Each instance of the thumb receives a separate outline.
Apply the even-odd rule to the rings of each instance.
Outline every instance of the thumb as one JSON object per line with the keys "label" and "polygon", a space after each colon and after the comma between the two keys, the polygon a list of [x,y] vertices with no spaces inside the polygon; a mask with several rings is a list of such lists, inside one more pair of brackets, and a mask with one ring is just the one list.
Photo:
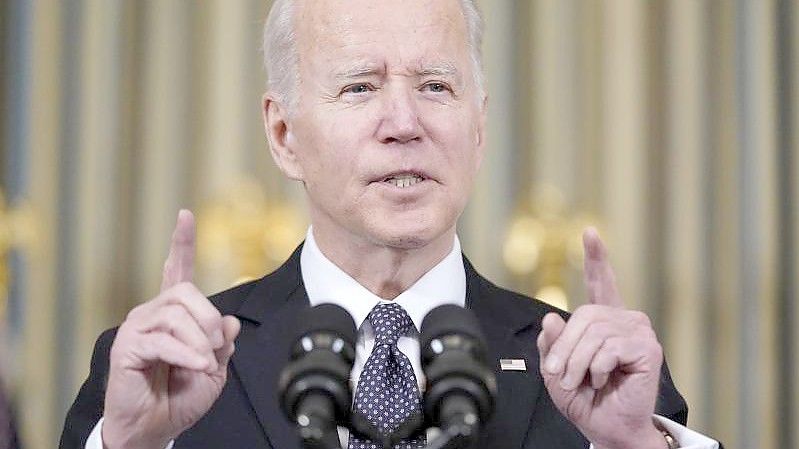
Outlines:
{"label": "thumb", "polygon": [[231,357],[235,350],[235,340],[241,329],[241,323],[235,316],[225,316],[223,319],[223,333],[225,344],[219,349],[215,351],[220,370],[226,370]]}
{"label": "thumb", "polygon": [[615,275],[608,259],[607,251],[595,227],[589,227],[583,232],[584,260],[584,279],[590,303],[615,307],[623,308],[624,304],[618,291]]}
{"label": "thumb", "polygon": [[193,278],[194,268],[194,262],[196,251],[196,228],[195,219],[191,211],[183,209],[179,211],[175,228],[172,237],[169,253],[164,265],[162,278],[161,291],[168,289],[181,282],[191,282]]}

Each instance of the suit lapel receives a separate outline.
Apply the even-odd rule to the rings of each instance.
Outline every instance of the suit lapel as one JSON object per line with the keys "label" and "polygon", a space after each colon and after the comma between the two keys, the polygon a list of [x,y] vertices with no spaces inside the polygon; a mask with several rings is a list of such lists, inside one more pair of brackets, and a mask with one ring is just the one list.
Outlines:
{"label": "suit lapel", "polygon": [[[535,337],[529,338],[530,330],[541,326],[527,308],[534,303],[521,301],[510,301],[506,294],[499,294],[500,290],[479,275],[464,256],[467,281],[467,292],[466,305],[475,312],[485,334],[488,345],[488,357],[497,379],[498,392],[494,416],[481,434],[481,447],[521,448],[529,428],[537,400],[543,386],[543,382],[538,369],[538,355],[535,343]],[[500,359],[525,359],[526,371],[501,371],[500,366]]]}
{"label": "suit lapel", "polygon": [[286,419],[279,406],[278,380],[281,372],[287,363],[296,317],[300,310],[310,305],[301,280],[299,261],[300,246],[284,265],[275,272],[260,281],[250,293],[236,314],[242,321],[242,329],[237,341],[237,348],[232,359],[235,373],[239,378],[255,413],[272,447],[283,449],[299,448],[299,438],[295,426]]}

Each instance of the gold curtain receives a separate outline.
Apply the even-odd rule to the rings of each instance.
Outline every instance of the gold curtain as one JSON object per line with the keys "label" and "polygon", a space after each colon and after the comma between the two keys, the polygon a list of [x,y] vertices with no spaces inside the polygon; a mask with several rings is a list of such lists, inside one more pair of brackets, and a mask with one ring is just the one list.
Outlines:
{"label": "gold curtain", "polygon": [[[799,445],[798,333],[799,225],[799,7],[794,1],[704,0],[479,0],[486,20],[484,50],[489,92],[489,152],[459,230],[465,250],[477,267],[495,281],[533,294],[544,278],[510,269],[507,252],[510,227],[524,216],[545,225],[547,240],[566,242],[552,251],[573,252],[574,225],[593,221],[604,232],[627,305],[647,311],[655,323],[676,382],[691,404],[690,426],[721,439],[728,447],[776,449]],[[2,51],[2,181],[11,211],[27,204],[33,217],[32,237],[5,256],[12,273],[1,371],[15,395],[27,448],[42,449],[55,446],[65,412],[85,376],[94,339],[102,330],[119,322],[130,308],[157,292],[161,266],[178,207],[194,208],[200,220],[201,262],[199,283],[208,293],[269,269],[303,236],[305,217],[301,188],[284,180],[272,163],[263,136],[259,106],[265,79],[259,53],[261,26],[270,2],[258,0],[157,1],[91,0],[8,0],[0,5],[4,43]],[[536,270],[550,269],[573,309],[584,301],[578,265],[571,254],[553,258],[521,248],[539,258]],[[261,223],[281,239],[268,239],[256,224]],[[542,208],[541,191],[558,200]]]}

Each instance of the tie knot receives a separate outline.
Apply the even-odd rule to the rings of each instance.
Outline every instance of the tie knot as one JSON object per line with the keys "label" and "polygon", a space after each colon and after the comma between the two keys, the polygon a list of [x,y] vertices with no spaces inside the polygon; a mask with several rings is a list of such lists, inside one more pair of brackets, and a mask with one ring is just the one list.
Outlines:
{"label": "tie knot", "polygon": [[376,345],[396,345],[398,338],[402,335],[406,334],[413,325],[413,323],[406,311],[399,304],[393,303],[382,303],[375,306],[367,317],[374,329]]}

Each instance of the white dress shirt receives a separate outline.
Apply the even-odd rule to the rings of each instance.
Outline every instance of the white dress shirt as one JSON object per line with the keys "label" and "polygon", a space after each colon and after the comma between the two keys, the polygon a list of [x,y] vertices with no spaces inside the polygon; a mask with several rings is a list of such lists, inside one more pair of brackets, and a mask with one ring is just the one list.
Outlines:
{"label": "white dress shirt", "polygon": [[[455,237],[451,251],[445,258],[426,273],[408,289],[391,301],[384,300],[366,289],[327,258],[318,247],[313,236],[313,229],[309,228],[300,257],[300,266],[303,281],[311,306],[327,303],[341,306],[351,314],[358,329],[355,360],[351,376],[351,381],[354,389],[366,361],[374,346],[375,338],[371,324],[365,319],[374,306],[382,302],[394,302],[401,305],[408,313],[415,326],[408,334],[400,337],[397,346],[410,360],[421,391],[424,387],[424,376],[421,368],[419,338],[419,331],[423,319],[428,312],[441,305],[450,304],[465,306],[466,280],[459,239]],[[716,449],[720,446],[717,442],[663,417],[655,415],[654,420],[680,443],[682,449]],[[103,449],[101,437],[102,418],[94,428],[86,444],[85,449]],[[347,428],[338,428],[342,448],[347,448],[348,436]],[[173,441],[165,448],[171,449]],[[428,433],[428,437],[433,437],[434,433]]]}

